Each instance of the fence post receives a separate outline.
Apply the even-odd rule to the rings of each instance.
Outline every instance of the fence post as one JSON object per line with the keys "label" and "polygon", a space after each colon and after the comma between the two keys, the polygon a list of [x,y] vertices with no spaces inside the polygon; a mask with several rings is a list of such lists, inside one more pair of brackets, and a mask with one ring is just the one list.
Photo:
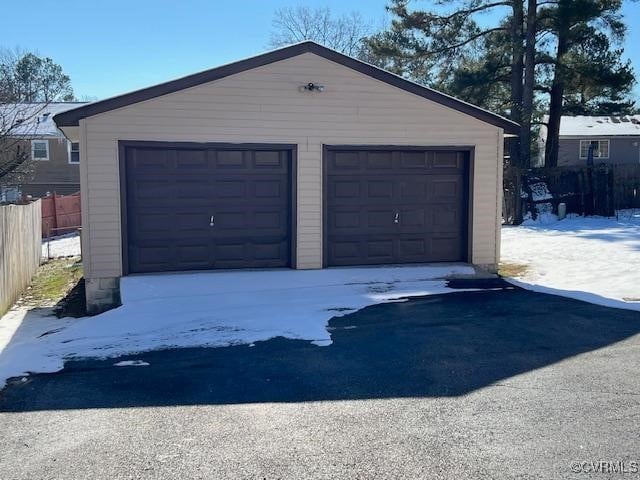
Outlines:
{"label": "fence post", "polygon": [[56,194],[54,191],[52,194],[52,200],[53,220],[53,226],[50,228],[50,232],[55,230],[58,226],[57,211],[56,198]]}
{"label": "fence post", "polygon": [[523,188],[523,178],[522,171],[519,167],[515,167],[516,179],[515,183],[514,202],[514,225],[520,225],[523,220],[523,200],[521,195]]}
{"label": "fence post", "polygon": [[615,165],[611,165],[609,170],[607,179],[608,183],[609,196],[609,216],[615,216],[616,209],[615,194]]}

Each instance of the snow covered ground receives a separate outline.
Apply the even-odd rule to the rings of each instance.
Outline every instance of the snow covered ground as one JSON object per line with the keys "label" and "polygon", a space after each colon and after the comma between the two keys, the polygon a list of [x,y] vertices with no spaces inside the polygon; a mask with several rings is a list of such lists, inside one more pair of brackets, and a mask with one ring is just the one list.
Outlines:
{"label": "snow covered ground", "polygon": [[640,211],[621,211],[618,218],[586,217],[573,217],[558,221],[555,216],[546,215],[538,222],[528,221],[517,227],[504,226],[502,230],[502,262],[527,265],[527,269],[522,275],[515,277],[516,283],[523,287],[538,291],[557,294],[608,306],[640,310]]}
{"label": "snow covered ground", "polygon": [[54,237],[49,240],[43,239],[42,244],[42,257],[46,259],[73,256],[78,256],[81,254],[80,247],[80,236],[76,232],[71,234]]}
{"label": "snow covered ground", "polygon": [[224,272],[136,276],[122,278],[121,289],[123,306],[94,317],[57,319],[34,310],[12,310],[0,320],[0,389],[8,377],[24,375],[30,372],[53,372],[62,369],[65,358],[110,357],[164,348],[198,346],[219,346],[246,344],[279,336],[312,341],[319,346],[331,344],[331,338],[326,326],[330,318],[351,313],[372,304],[399,301],[407,297],[446,293],[454,291],[446,286],[445,276],[473,276],[474,268],[463,265],[444,265],[345,269]]}

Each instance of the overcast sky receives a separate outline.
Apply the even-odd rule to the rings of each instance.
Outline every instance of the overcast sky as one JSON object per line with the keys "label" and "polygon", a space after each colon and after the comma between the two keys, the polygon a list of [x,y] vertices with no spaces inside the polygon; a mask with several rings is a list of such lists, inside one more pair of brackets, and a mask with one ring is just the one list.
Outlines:
{"label": "overcast sky", "polygon": [[[278,7],[295,5],[328,6],[337,14],[358,11],[375,26],[382,26],[388,17],[384,9],[387,0],[310,0],[303,3],[289,0],[113,0],[103,1],[71,0],[31,0],[27,2],[4,2],[2,27],[0,31],[0,46],[12,48],[18,46],[53,58],[70,75],[76,95],[104,98],[175,78],[260,53],[268,49],[273,13]],[[625,10],[629,32],[624,54],[633,61],[636,71],[640,77],[640,2],[626,2]],[[428,5],[427,1],[416,1],[415,6]]]}

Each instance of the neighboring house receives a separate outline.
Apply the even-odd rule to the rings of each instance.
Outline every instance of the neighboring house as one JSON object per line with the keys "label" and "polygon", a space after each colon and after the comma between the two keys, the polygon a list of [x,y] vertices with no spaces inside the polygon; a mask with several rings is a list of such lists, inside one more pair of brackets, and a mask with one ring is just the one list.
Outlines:
{"label": "neighboring house", "polygon": [[118,302],[120,276],[140,273],[239,268],[286,268],[309,269],[337,266],[441,262],[469,262],[495,271],[499,258],[501,214],[503,135],[518,133],[517,123],[311,42],[303,42],[261,55],[55,115],[55,122],[71,141],[80,143],[83,232],[83,257],[88,310],[95,313]]}
{"label": "neighboring house", "polygon": [[42,197],[49,193],[70,194],[80,190],[79,165],[79,143],[68,141],[57,127],[52,119],[54,115],[82,105],[84,102],[63,102],[65,103],[33,104],[5,104],[0,107],[5,112],[12,112],[6,115],[12,123],[19,124],[10,131],[12,138],[21,139],[15,146],[28,153],[29,158],[3,177],[0,187],[0,200],[13,201],[25,196]]}
{"label": "neighboring house", "polygon": [[[625,116],[563,116],[561,120],[559,144],[558,166],[586,166],[590,160],[590,150],[594,165],[603,163],[610,164],[640,164],[640,115],[627,115]],[[544,166],[544,147],[546,140],[546,128],[541,128],[539,146],[540,156],[535,166]]]}

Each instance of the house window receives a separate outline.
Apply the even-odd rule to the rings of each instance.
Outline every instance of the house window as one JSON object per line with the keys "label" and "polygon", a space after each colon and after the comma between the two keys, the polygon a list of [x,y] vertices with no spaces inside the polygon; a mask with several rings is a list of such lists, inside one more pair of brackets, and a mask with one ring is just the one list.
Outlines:
{"label": "house window", "polygon": [[32,152],[32,159],[37,160],[49,160],[49,145],[47,140],[32,140],[31,144]]}
{"label": "house window", "polygon": [[79,143],[73,142],[69,142],[68,145],[69,160],[68,160],[70,164],[79,164],[80,162],[79,149]]}
{"label": "house window", "polygon": [[593,147],[593,159],[609,159],[609,140],[580,140],[580,159],[587,159],[589,154],[589,149]]}

